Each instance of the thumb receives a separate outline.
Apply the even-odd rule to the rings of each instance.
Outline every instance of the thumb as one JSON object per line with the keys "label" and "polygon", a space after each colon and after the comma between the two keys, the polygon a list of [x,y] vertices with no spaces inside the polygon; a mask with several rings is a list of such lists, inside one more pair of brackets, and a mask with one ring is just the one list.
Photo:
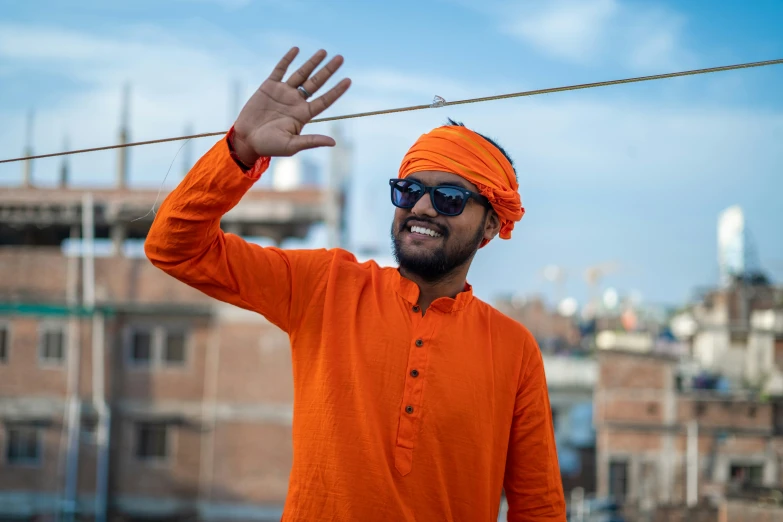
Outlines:
{"label": "thumb", "polygon": [[303,150],[321,147],[332,147],[336,144],[333,138],[323,135],[297,135],[292,138],[289,145],[292,154]]}

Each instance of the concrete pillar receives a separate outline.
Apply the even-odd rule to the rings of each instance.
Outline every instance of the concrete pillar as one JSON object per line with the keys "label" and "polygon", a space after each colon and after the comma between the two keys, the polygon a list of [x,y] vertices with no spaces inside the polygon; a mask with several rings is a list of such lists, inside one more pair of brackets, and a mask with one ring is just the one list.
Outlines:
{"label": "concrete pillar", "polygon": [[767,441],[765,463],[763,470],[762,484],[767,487],[778,487],[780,483],[780,468],[779,470],[780,462],[771,439]]}
{"label": "concrete pillar", "polygon": [[111,226],[110,236],[111,235],[113,255],[118,256],[122,255],[123,252],[122,247],[127,237],[127,228],[125,224],[116,223]]}
{"label": "concrete pillar", "polygon": [[610,437],[606,427],[603,427],[598,433],[596,453],[596,493],[598,497],[605,497],[609,491],[609,449]]}
{"label": "concrete pillar", "polygon": [[729,476],[729,465],[728,456],[721,454],[716,455],[713,478],[714,481],[720,483],[724,483],[728,482]]}
{"label": "concrete pillar", "polygon": [[670,366],[664,374],[663,393],[663,425],[670,428],[662,434],[659,461],[659,501],[663,503],[670,503],[672,499],[672,490],[674,483],[675,466],[673,464],[676,434],[673,430],[677,423],[677,394],[674,379],[674,367]]}
{"label": "concrete pillar", "polygon": [[629,455],[627,492],[626,501],[628,503],[633,503],[640,500],[641,486],[641,459],[643,458],[639,453]]}

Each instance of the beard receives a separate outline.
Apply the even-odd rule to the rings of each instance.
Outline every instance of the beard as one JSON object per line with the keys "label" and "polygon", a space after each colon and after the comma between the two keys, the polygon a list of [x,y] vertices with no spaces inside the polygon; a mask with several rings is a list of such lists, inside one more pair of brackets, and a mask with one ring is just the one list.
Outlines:
{"label": "beard", "polygon": [[407,219],[397,231],[392,223],[391,237],[394,257],[400,268],[419,277],[429,283],[435,283],[445,279],[457,268],[470,261],[476,252],[484,236],[484,223],[483,219],[472,237],[462,241],[455,240],[453,244],[449,244],[450,233],[443,231],[443,237],[439,245],[429,252],[420,251],[413,253],[405,252],[399,236],[407,227]]}

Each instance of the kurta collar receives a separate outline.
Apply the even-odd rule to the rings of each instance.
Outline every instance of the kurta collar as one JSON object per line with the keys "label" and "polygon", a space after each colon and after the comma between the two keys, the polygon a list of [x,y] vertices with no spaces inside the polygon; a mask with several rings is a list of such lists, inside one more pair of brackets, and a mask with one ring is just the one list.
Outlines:
{"label": "kurta collar", "polygon": [[[463,291],[457,294],[456,298],[444,297],[439,298],[432,302],[431,307],[441,312],[447,313],[459,311],[465,308],[473,298],[473,290],[471,285],[466,281]],[[393,269],[393,281],[394,287],[397,293],[412,306],[418,304],[420,289],[416,283],[402,276],[398,269]]]}

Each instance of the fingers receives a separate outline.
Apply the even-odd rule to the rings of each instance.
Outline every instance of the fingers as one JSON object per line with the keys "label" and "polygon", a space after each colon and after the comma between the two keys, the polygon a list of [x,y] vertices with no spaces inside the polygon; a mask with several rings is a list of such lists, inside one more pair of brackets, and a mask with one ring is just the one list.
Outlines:
{"label": "fingers", "polygon": [[347,91],[351,84],[351,80],[347,78],[342,80],[334,87],[321,96],[309,103],[310,113],[311,119],[324,111],[328,108]]}
{"label": "fingers", "polygon": [[319,88],[323,86],[340,67],[344,61],[343,56],[337,55],[315,74],[312,77],[306,78],[303,84],[296,84],[301,85],[311,94],[314,94]]}
{"label": "fingers", "polygon": [[336,145],[333,138],[323,135],[299,135],[292,138],[289,144],[289,151],[292,155],[303,150],[326,146],[329,147]]}
{"label": "fingers", "polygon": [[323,60],[326,56],[326,51],[322,49],[318,51],[294,73],[290,76],[286,82],[290,86],[295,88],[303,84],[315,69]]}
{"label": "fingers", "polygon": [[291,63],[295,58],[298,54],[299,50],[297,47],[292,47],[283,57],[278,63],[270,75],[268,79],[275,81],[281,81]]}

